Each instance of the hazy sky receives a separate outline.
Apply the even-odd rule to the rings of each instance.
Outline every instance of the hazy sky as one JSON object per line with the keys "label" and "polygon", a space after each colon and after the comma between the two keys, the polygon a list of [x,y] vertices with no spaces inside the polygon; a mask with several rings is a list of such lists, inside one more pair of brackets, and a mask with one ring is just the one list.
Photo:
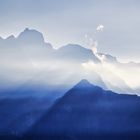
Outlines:
{"label": "hazy sky", "polygon": [[5,37],[13,33],[16,37],[25,27],[36,29],[43,33],[46,41],[52,43],[55,47],[59,47],[66,44],[71,43],[77,43],[85,46],[85,34],[93,35],[94,32],[97,25],[102,24],[105,26],[105,30],[96,37],[99,41],[99,45],[98,47],[100,51],[114,55],[123,60],[131,60],[140,61],[140,0],[0,0],[0,36]]}

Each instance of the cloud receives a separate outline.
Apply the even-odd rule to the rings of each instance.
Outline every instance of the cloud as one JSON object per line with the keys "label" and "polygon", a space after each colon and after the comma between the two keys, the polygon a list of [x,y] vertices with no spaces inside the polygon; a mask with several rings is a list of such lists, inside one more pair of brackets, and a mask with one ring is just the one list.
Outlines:
{"label": "cloud", "polygon": [[121,64],[109,63],[104,61],[100,64],[97,64],[92,61],[88,61],[90,62],[84,63],[82,64],[83,68],[85,68],[86,71],[91,72],[95,72],[99,74],[106,84],[108,83],[108,82],[113,84],[117,87],[119,88],[119,87],[123,89],[124,89],[126,85],[127,85],[133,89],[136,89],[140,87],[140,76],[139,78],[140,72],[140,67],[134,67],[128,66],[126,67],[121,65],[125,65],[126,64],[119,65]]}
{"label": "cloud", "polygon": [[96,29],[97,32],[99,32],[103,31],[104,27],[103,25],[98,25]]}

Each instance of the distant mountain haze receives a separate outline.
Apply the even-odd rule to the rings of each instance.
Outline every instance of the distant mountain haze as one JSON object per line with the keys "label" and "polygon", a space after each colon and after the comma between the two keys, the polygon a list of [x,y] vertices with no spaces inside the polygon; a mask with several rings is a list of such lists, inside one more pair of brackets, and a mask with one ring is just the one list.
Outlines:
{"label": "distant mountain haze", "polygon": [[4,90],[8,88],[16,88],[21,86],[28,81],[32,82],[31,84],[39,85],[43,86],[47,85],[56,86],[66,86],[70,87],[83,78],[87,79],[94,84],[102,87],[103,88],[118,92],[119,93],[124,93],[139,94],[138,90],[140,86],[139,83],[139,73],[140,65],[137,63],[123,63],[119,62],[117,58],[108,54],[100,53],[94,54],[94,52],[90,49],[85,48],[77,44],[70,44],[63,46],[58,49],[54,49],[50,43],[44,41],[43,34],[33,29],[26,28],[23,32],[21,32],[17,38],[12,35],[5,39],[0,38],[0,62],[1,68],[0,72],[1,78],[0,82],[1,84],[0,88]]}

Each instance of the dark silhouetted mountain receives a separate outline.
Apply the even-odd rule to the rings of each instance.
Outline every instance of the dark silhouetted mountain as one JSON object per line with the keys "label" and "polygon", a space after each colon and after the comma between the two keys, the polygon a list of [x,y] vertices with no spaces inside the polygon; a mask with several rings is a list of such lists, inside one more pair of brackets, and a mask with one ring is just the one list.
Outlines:
{"label": "dark silhouetted mountain", "polygon": [[135,138],[139,137],[140,127],[140,99],[138,96],[134,95],[117,94],[113,92],[104,90],[97,86],[91,85],[87,80],[83,80],[75,86],[70,90],[52,106],[48,112],[47,112],[41,117],[27,134],[26,137],[31,138],[39,139],[39,138],[58,139],[64,140],[66,139],[75,140],[80,140],[85,139],[83,140],[100,139],[124,139]]}

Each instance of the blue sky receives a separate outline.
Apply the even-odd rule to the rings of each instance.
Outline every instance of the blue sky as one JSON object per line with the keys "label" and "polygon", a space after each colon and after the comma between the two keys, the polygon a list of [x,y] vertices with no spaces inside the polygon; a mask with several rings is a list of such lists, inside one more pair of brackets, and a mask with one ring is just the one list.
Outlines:
{"label": "blue sky", "polygon": [[102,52],[108,53],[118,57],[120,59],[125,61],[130,60],[140,61],[140,54],[139,56],[140,48],[140,20],[139,16],[140,12],[140,1],[138,0],[91,0],[0,0],[0,36],[7,37],[8,35],[13,34],[16,36],[23,30],[27,27],[36,29],[43,33],[46,41],[52,43],[55,47],[59,47],[66,44],[71,43],[76,43],[85,46],[85,41],[84,34],[94,35],[93,34],[98,24],[103,24],[105,27],[105,31],[101,33],[96,36],[98,40],[99,44],[98,49]]}

